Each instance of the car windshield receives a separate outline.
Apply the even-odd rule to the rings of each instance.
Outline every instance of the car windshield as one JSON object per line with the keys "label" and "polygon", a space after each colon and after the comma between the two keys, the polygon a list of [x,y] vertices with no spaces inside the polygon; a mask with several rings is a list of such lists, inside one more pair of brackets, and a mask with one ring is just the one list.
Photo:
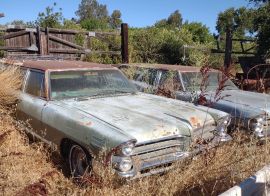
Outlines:
{"label": "car windshield", "polygon": [[82,97],[104,96],[108,95],[124,93],[136,93],[136,87],[127,80],[125,76],[121,72],[117,70],[84,70],[82,71],[63,71],[51,72],[50,74],[51,94],[51,98],[56,100],[61,99],[75,98]]}
{"label": "car windshield", "polygon": [[[224,89],[229,90],[238,89],[232,81],[223,74],[220,72],[208,72],[208,75],[204,78],[206,78],[206,82],[205,86],[206,90],[210,91],[214,91],[218,88],[220,83],[222,83],[222,80],[225,81],[224,86]],[[201,73],[199,72],[184,72],[186,73],[182,73],[182,77],[184,85],[187,91],[196,91],[200,90],[203,78]]]}

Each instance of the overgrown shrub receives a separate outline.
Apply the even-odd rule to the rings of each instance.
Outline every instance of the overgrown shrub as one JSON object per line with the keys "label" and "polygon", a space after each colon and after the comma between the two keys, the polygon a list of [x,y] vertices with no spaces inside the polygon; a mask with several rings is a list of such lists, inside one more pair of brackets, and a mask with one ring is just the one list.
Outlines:
{"label": "overgrown shrub", "polygon": [[[103,51],[107,52],[112,51],[119,51],[121,48],[121,38],[118,36],[103,36],[98,39],[94,38],[90,38],[92,39],[88,40],[87,47],[91,49],[93,52],[96,51]],[[93,53],[86,55],[85,61],[86,60],[87,61],[94,62],[110,64],[116,64],[121,62],[121,56],[120,54],[118,55],[108,53],[104,53],[100,52],[102,53]]]}
{"label": "overgrown shrub", "polygon": [[130,29],[129,34],[130,54],[130,58],[131,62],[154,63],[177,64],[182,63],[181,58],[183,55],[182,45],[186,44],[192,44],[192,36],[187,30],[183,29],[177,30],[173,30],[164,28],[160,28],[150,27],[152,28],[136,29]]}

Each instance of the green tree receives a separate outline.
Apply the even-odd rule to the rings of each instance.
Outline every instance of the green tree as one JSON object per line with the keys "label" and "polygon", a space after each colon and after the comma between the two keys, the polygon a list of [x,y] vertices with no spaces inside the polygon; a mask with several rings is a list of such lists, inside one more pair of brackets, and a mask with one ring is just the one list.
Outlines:
{"label": "green tree", "polygon": [[121,15],[122,15],[120,11],[121,10],[114,10],[112,14],[111,13],[110,22],[110,26],[114,29],[115,29],[119,28],[122,22]]}
{"label": "green tree", "polygon": [[15,20],[9,23],[12,25],[15,25],[26,26],[26,23],[22,20]]}
{"label": "green tree", "polygon": [[190,22],[192,23],[185,22],[182,27],[183,28],[187,29],[192,35],[193,36],[192,40],[195,42],[202,43],[206,43],[214,41],[213,37],[210,32],[208,27],[199,22]]}
{"label": "green tree", "polygon": [[157,21],[154,26],[160,28],[164,28],[168,27],[167,19],[163,19],[158,21]]}
{"label": "green tree", "polygon": [[176,28],[180,28],[182,25],[182,16],[179,11],[180,10],[177,10],[171,14],[168,18],[167,23],[171,26]]}
{"label": "green tree", "polygon": [[257,33],[257,38],[258,38],[257,42],[258,46],[258,54],[261,55],[265,55],[270,53],[270,14],[269,16],[270,10],[270,4],[268,3],[258,8],[256,11],[254,22],[254,28]]}
{"label": "green tree", "polygon": [[249,0],[249,2],[254,3],[259,6],[263,4],[268,3],[270,2],[270,0]]}
{"label": "green tree", "polygon": [[89,31],[98,30],[102,30],[107,29],[109,28],[109,24],[108,24],[107,20],[103,19],[90,18],[88,19],[82,20],[80,23],[81,27]]}
{"label": "green tree", "polygon": [[120,27],[120,25],[122,22],[121,16],[121,12],[118,10],[114,10],[110,17],[108,14],[108,11],[106,5],[100,4],[95,0],[82,0],[77,11],[76,10],[76,14],[79,18],[80,23],[82,27],[88,30],[92,30],[101,29],[101,30],[111,28],[115,29]]}
{"label": "green tree", "polygon": [[58,12],[53,9],[58,5],[55,3],[54,4],[52,7],[47,6],[44,12],[40,12],[36,21],[35,20],[36,25],[43,27],[46,27],[57,28],[61,27],[63,19],[62,9],[60,7]]}
{"label": "green tree", "polygon": [[79,5],[77,12],[76,10],[76,15],[78,16],[80,21],[82,21],[88,19],[108,19],[108,11],[106,5],[100,4],[96,1],[98,0],[82,0],[80,4]]}
{"label": "green tree", "polygon": [[244,37],[247,31],[252,33],[253,29],[253,23],[254,13],[253,9],[248,9],[244,7],[242,7],[238,9],[230,8],[228,9],[223,12],[219,13],[217,21],[216,29],[220,34],[224,34],[227,30],[229,30],[233,31],[236,36],[237,34],[237,37]]}
{"label": "green tree", "polygon": [[63,26],[62,28],[66,29],[81,30],[82,30],[82,29],[81,25],[77,23],[73,20],[64,19]]}
{"label": "green tree", "polygon": [[155,24],[155,27],[164,28],[181,28],[183,19],[182,20],[182,16],[180,12],[178,11],[180,10],[177,10],[171,14],[170,15],[168,18],[169,19],[163,19],[159,21],[158,20]]}

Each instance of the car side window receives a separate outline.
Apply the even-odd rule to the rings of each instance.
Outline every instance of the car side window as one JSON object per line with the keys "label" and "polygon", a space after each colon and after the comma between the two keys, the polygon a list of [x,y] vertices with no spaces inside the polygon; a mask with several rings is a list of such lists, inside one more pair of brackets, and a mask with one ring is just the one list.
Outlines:
{"label": "car side window", "polygon": [[155,69],[150,69],[150,74],[149,79],[150,77],[149,83],[154,86],[157,87],[161,77],[161,72],[160,74],[159,70]]}
{"label": "car side window", "polygon": [[136,81],[143,82],[144,82],[150,85],[155,85],[157,78],[156,79],[157,75],[157,70],[155,69],[141,68],[137,71],[136,76]]}
{"label": "car side window", "polygon": [[169,71],[163,70],[159,72],[161,73],[161,75],[160,82],[159,80],[159,85],[160,87],[169,88],[172,90],[181,90],[183,89],[179,78],[178,73],[177,71]]}
{"label": "car side window", "polygon": [[139,68],[136,73],[134,77],[135,78],[136,78],[135,80],[140,82],[144,82],[148,84],[149,84],[149,71],[148,69],[140,68]]}
{"label": "car side window", "polygon": [[26,83],[25,88],[25,93],[27,93],[34,96],[43,97],[44,99],[45,95],[45,85],[44,87],[45,81],[45,76],[44,72],[34,71],[35,70],[30,70]]}
{"label": "car side window", "polygon": [[147,70],[146,70],[139,68],[138,68],[135,73],[133,77],[133,80],[141,82],[143,82],[145,77],[146,77],[147,73]]}

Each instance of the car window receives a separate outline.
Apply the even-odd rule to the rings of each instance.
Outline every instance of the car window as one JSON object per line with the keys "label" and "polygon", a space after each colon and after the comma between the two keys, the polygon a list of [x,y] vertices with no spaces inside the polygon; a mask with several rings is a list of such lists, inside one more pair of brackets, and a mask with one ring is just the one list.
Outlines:
{"label": "car window", "polygon": [[76,70],[72,71],[64,71],[50,72],[50,80],[51,98],[54,100],[67,99],[72,98],[85,97],[108,96],[126,93],[136,93],[137,91],[135,86],[118,70]]}
{"label": "car window", "polygon": [[176,71],[171,71],[163,70],[158,72],[162,73],[161,74],[160,80],[159,82],[159,86],[163,88],[171,88],[169,89],[175,91],[178,90],[182,90],[182,88],[178,74],[178,72]]}
{"label": "car window", "polygon": [[[183,84],[188,91],[197,91],[201,89],[202,87],[209,91],[214,91],[221,87],[219,86],[221,85],[227,90],[234,90],[238,89],[232,81],[226,76],[221,72],[214,71],[210,71],[204,76],[202,76],[202,73],[198,72],[183,72],[182,75],[183,80]],[[201,85],[204,84],[204,86]],[[205,80],[204,82],[202,81]]]}
{"label": "car window", "polygon": [[157,74],[157,70],[155,69],[142,68],[138,70],[135,76],[136,77],[135,81],[145,82],[150,85],[155,85]]}
{"label": "car window", "polygon": [[34,71],[35,70],[30,70],[26,83],[25,90],[26,93],[36,96],[41,97],[45,97],[45,91],[44,84],[45,76],[44,72]]}

